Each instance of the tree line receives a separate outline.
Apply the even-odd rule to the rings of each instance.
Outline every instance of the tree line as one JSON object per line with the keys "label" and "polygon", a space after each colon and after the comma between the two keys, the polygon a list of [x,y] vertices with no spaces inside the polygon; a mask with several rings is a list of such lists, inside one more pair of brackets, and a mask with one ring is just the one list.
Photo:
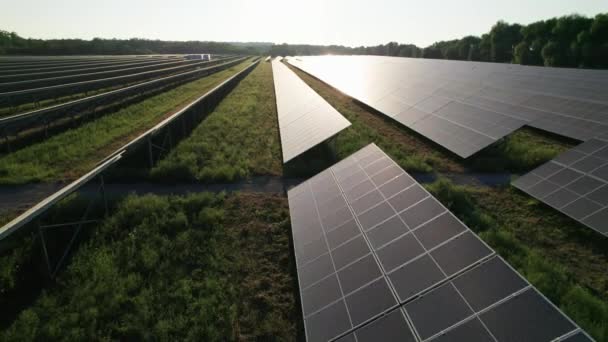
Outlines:
{"label": "tree line", "polygon": [[578,15],[571,15],[534,22],[528,25],[512,24],[499,20],[486,34],[479,36],[468,36],[458,39],[437,42],[423,49],[413,44],[400,44],[394,41],[383,45],[350,48],[341,46],[291,45],[286,44],[274,45],[269,52],[274,55],[354,54],[359,55],[375,55],[476,61],[510,63],[561,67],[608,68],[608,13],[590,18]]}
{"label": "tree line", "polygon": [[166,41],[135,38],[129,39],[109,39],[95,38],[91,40],[75,39],[52,39],[48,40],[25,38],[20,37],[17,33],[0,30],[0,55],[101,55],[106,54],[115,55],[148,54],[172,54],[197,53],[228,54],[257,54],[267,49],[269,45],[242,45],[223,42],[193,41]]}
{"label": "tree line", "polygon": [[561,67],[608,68],[608,13],[599,14],[592,18],[574,14],[535,22],[528,25],[512,24],[500,20],[485,34],[480,37],[468,36],[458,39],[437,42],[424,48],[411,44],[400,44],[395,42],[374,46],[347,47],[336,45],[325,46],[317,45],[301,45],[258,43],[237,43],[190,41],[164,41],[133,38],[128,40],[95,38],[91,40],[71,39],[57,39],[47,40],[22,38],[14,32],[0,31],[0,54],[15,55],[54,55],[97,54],[152,54],[191,53],[199,52],[216,53],[290,55],[342,54],[393,56],[512,63]]}

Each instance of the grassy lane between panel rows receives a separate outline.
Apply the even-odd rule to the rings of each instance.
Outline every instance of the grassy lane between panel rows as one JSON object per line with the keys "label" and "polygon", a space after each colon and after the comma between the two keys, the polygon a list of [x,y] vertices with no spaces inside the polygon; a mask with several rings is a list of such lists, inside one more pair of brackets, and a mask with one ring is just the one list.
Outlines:
{"label": "grassy lane between panel rows", "polygon": [[289,217],[286,197],[279,195],[250,193],[216,194],[202,193],[182,197],[130,196],[119,205],[114,215],[108,218],[74,254],[70,265],[60,274],[54,287],[44,290],[35,303],[23,311],[8,329],[0,333],[0,340],[9,341],[66,339],[71,340],[199,340],[210,341],[275,340],[294,341],[300,329],[297,325],[301,320],[296,304],[296,281],[292,272],[295,267],[291,258],[289,242]]}
{"label": "grassy lane between panel rows", "polygon": [[577,142],[535,129],[527,127],[523,127],[464,161],[469,168],[475,171],[482,172],[495,172],[526,173],[533,169],[554,158],[561,153],[569,149],[578,144]]}
{"label": "grassy lane between panel rows", "polygon": [[280,176],[282,171],[276,109],[271,66],[267,63],[260,63],[205,119],[192,133],[175,148],[150,173],[155,180],[170,181],[229,182],[261,175]]}
{"label": "grassy lane between panel rows", "polygon": [[[608,341],[608,240],[582,225],[511,187],[458,186],[445,179],[440,180],[426,186],[438,199],[475,231],[545,294],[599,341]],[[315,78],[297,69],[292,68],[301,78],[352,122],[352,126],[337,135],[335,148],[342,158],[373,141],[386,152],[408,172],[434,172],[440,175],[453,172],[485,172],[514,173],[527,172],[573,146],[574,142],[563,139],[529,128],[521,129],[465,161],[455,158],[444,149],[427,141],[423,137],[369,109]]]}
{"label": "grassy lane between panel rows", "polygon": [[[608,262],[608,238],[591,245],[589,242],[597,237],[596,233],[581,225],[565,224],[563,215],[549,210],[544,204],[520,194],[514,189],[477,188],[469,186],[457,186],[444,178],[425,187],[470,227],[555,304],[598,341],[608,341],[608,278],[605,273]],[[515,202],[519,205],[507,205]]]}
{"label": "grassy lane between panel rows", "polygon": [[32,145],[0,158],[0,184],[20,184],[45,181],[47,182],[73,179],[89,170],[102,158],[133,138],[150,128],[163,119],[214,87],[230,76],[243,69],[250,61],[246,61],[235,66],[181,86],[122,109],[81,126],[50,138],[40,143]]}

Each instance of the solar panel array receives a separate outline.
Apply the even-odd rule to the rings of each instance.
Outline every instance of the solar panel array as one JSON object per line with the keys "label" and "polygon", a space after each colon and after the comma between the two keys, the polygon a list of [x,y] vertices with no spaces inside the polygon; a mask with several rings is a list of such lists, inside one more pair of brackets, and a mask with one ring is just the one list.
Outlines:
{"label": "solar panel array", "polygon": [[539,341],[564,340],[578,333],[587,341],[592,340],[536,290],[489,247],[375,145],[371,144],[288,192],[294,247],[306,336],[308,341],[338,340],[343,341],[442,341],[446,340],[469,341]]}
{"label": "solar panel array", "polygon": [[313,56],[288,59],[290,63],[401,123],[464,158],[468,157],[521,127],[527,125],[572,138],[584,141],[592,137],[608,134],[608,71],[547,68],[506,64],[369,56]]}
{"label": "solar panel array", "polygon": [[279,127],[283,156],[283,162],[285,163],[336,134],[343,129],[350,126],[350,122],[345,118],[286,66],[276,58],[272,63]]}
{"label": "solar panel array", "polygon": [[514,181],[513,185],[554,208],[603,234],[608,236],[608,139],[600,139],[594,138],[561,154],[551,161],[543,165]]}

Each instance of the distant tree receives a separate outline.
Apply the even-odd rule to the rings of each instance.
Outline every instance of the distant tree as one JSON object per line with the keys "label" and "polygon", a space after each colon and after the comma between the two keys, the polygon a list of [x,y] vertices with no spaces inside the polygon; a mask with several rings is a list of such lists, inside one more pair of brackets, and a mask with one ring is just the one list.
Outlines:
{"label": "distant tree", "polygon": [[440,59],[444,58],[443,57],[443,56],[440,49],[436,47],[432,46],[431,46],[424,49],[422,55],[423,58]]}
{"label": "distant tree", "polygon": [[479,60],[482,61],[491,61],[491,50],[492,46],[489,34],[483,34],[480,41],[479,46]]}
{"label": "distant tree", "polygon": [[415,58],[420,57],[419,49],[416,45],[410,44],[406,44],[404,45],[400,45],[399,47],[399,51],[398,56],[405,57],[411,57]]}
{"label": "distant tree", "polygon": [[489,34],[490,35],[491,51],[491,61],[496,62],[511,62],[513,58],[513,52],[515,47],[521,40],[521,25],[517,24],[509,24],[503,21],[498,21],[492,28]]}
{"label": "distant tree", "polygon": [[464,60],[477,60],[476,50],[482,40],[478,37],[474,36],[466,36],[457,42],[458,53],[459,59]]}
{"label": "distant tree", "polygon": [[511,24],[499,20],[487,33],[478,36],[466,36],[460,39],[436,42],[424,48],[411,44],[401,44],[394,42],[372,46],[347,47],[338,45],[323,46],[317,45],[307,45],[275,44],[248,46],[244,43],[228,43],[191,41],[185,42],[150,40],[135,38],[124,40],[95,38],[90,41],[76,39],[56,40],[23,39],[13,32],[0,31],[0,54],[130,54],[207,52],[212,53],[269,54],[274,56],[301,55],[336,54],[375,55],[498,62],[567,67],[608,68],[608,14],[599,14],[593,18],[589,18],[574,14],[566,16],[533,22],[527,25]]}
{"label": "distant tree", "polygon": [[577,44],[580,50],[580,62],[578,66],[600,68],[608,68],[608,14],[599,14],[594,19],[588,30],[580,32],[577,36]]}
{"label": "distant tree", "polygon": [[549,41],[543,48],[541,53],[544,61],[544,66],[559,66],[564,64],[565,58],[561,53],[560,44],[554,41]]}
{"label": "distant tree", "polygon": [[390,43],[386,44],[386,52],[385,54],[389,56],[398,56],[399,50],[399,44],[396,42],[388,42]]}
{"label": "distant tree", "polygon": [[458,46],[454,45],[456,44],[452,44],[448,46],[447,46],[443,52],[442,54],[444,59],[451,59],[455,60],[460,59],[464,59],[459,55],[459,51]]}
{"label": "distant tree", "polygon": [[553,58],[549,65],[556,66],[563,66],[576,67],[580,61],[580,46],[577,42],[578,35],[589,28],[593,22],[593,19],[588,18],[577,15],[570,15],[568,16],[560,17],[553,28],[552,33],[552,41],[555,45],[550,48],[555,50],[553,54]]}
{"label": "distant tree", "polygon": [[274,57],[277,56],[286,56],[291,55],[289,46],[285,43],[284,43],[280,45],[273,45],[270,50],[269,54]]}
{"label": "distant tree", "polygon": [[544,46],[551,38],[553,28],[558,20],[556,19],[551,19],[549,20],[535,22],[521,28],[522,40],[528,45],[527,56],[519,58],[525,60],[525,64],[536,65],[543,65],[543,58],[541,52]]}
{"label": "distant tree", "polygon": [[514,55],[514,63],[525,65],[527,65],[531,64],[532,59],[531,54],[530,52],[531,48],[526,42],[521,42],[515,46]]}

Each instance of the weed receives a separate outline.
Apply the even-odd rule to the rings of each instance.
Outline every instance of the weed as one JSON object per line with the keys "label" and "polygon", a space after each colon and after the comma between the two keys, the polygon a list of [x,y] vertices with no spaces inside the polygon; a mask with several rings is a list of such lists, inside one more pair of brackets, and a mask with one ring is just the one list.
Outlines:
{"label": "weed", "polygon": [[167,181],[195,180],[205,182],[231,182],[257,175],[281,175],[280,150],[277,132],[276,111],[271,68],[269,64],[261,63],[243,80],[237,86],[199,126],[192,132],[191,136],[181,142],[150,172],[153,179]]}
{"label": "weed", "polygon": [[0,334],[0,340],[73,339],[178,339],[210,341],[277,338],[283,340],[296,340],[296,321],[300,320],[295,307],[294,280],[287,270],[294,267],[289,249],[289,225],[285,198],[275,195],[231,195],[202,193],[182,197],[130,196],[119,205],[115,214],[108,218],[74,254],[70,266],[59,275],[56,286],[43,292],[33,305],[22,311],[10,327]]}

